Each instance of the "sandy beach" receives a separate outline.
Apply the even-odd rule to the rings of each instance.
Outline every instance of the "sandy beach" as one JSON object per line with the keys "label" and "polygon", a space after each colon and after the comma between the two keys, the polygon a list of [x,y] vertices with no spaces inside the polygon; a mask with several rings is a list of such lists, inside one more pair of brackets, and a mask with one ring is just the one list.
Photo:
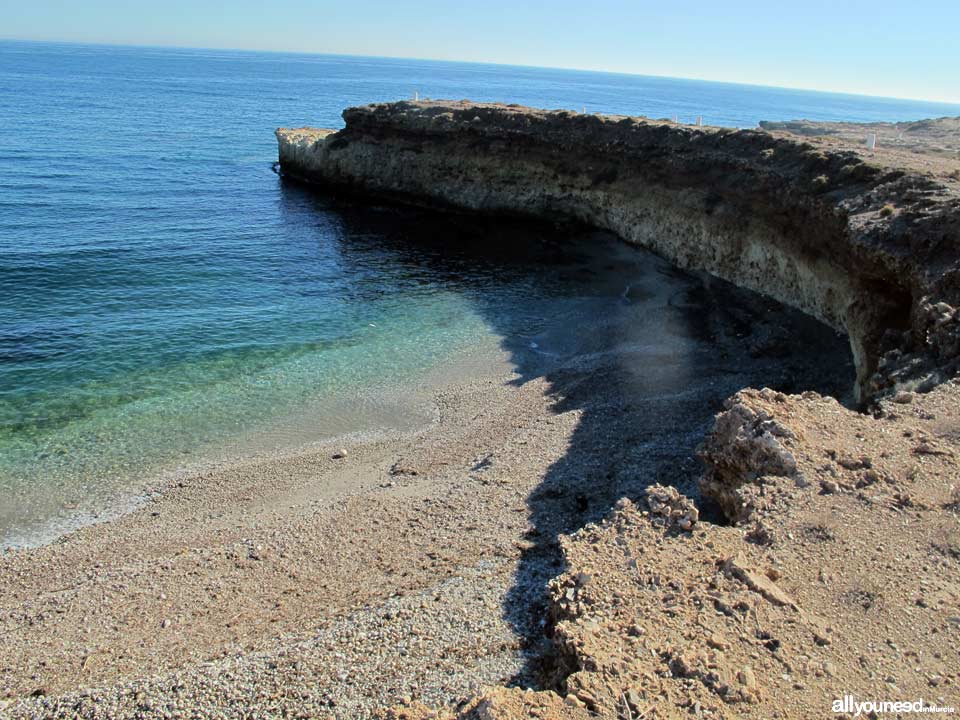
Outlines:
{"label": "sandy beach", "polygon": [[[843,339],[796,313],[719,282],[705,286],[689,275],[685,296],[653,299],[657,325],[642,322],[628,299],[613,297],[608,315],[571,332],[565,354],[520,368],[510,351],[472,359],[468,368],[445,368],[433,382],[434,422],[410,434],[312,445],[298,452],[250,458],[172,481],[141,508],[118,519],[81,529],[46,547],[6,552],[0,558],[0,631],[5,639],[0,671],[0,700],[8,717],[367,717],[406,698],[449,707],[494,683],[538,688],[552,652],[545,630],[546,583],[563,569],[558,537],[604,517],[621,497],[638,497],[655,480],[689,488],[700,472],[694,450],[724,398],[749,384],[849,388],[850,369]],[[826,378],[822,369],[828,356],[837,372]],[[796,332],[791,340],[782,337],[784,323]]]}

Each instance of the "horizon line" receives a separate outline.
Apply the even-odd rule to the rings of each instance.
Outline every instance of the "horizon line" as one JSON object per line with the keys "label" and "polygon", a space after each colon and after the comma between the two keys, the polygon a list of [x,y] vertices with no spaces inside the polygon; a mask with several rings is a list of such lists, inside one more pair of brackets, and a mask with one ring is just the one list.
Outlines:
{"label": "horizon line", "polygon": [[194,45],[139,44],[133,43],[44,39],[8,37],[0,36],[0,42],[11,42],[103,47],[184,50],[248,53],[263,53],[283,55],[300,55],[411,61],[521,68],[602,74],[708,83],[746,87],[814,93],[883,100],[903,101],[956,107],[960,111],[960,100],[932,100],[928,98],[888,96],[847,91],[771,85],[766,84],[704,78],[649,74],[634,72],[556,66],[532,65],[503,62],[416,57],[411,56],[371,55],[356,53],[339,53],[315,51],[217,47]]}

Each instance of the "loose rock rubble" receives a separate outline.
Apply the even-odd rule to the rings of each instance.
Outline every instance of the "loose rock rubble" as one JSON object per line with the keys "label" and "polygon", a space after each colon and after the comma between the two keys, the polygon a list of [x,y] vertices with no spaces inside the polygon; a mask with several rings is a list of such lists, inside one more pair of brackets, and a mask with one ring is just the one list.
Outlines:
{"label": "loose rock rubble", "polygon": [[[553,634],[562,673],[552,699],[571,698],[570,718],[575,708],[603,718],[791,718],[832,717],[832,702],[849,693],[861,699],[923,698],[929,703],[960,708],[960,520],[955,503],[960,485],[960,384],[947,384],[907,405],[885,402],[877,419],[856,413],[813,393],[793,397],[765,391],[740,392],[719,417],[704,446],[721,467],[710,466],[702,481],[713,497],[729,498],[752,488],[750,524],[721,526],[700,522],[688,533],[663,520],[687,500],[666,488],[651,487],[645,511],[625,499],[611,516],[562,540],[568,570],[551,583]],[[520,691],[491,691],[455,716],[462,719],[564,717],[562,709],[542,709]],[[744,518],[742,505],[728,503],[732,521]],[[843,490],[825,493],[819,481],[829,479]],[[757,542],[757,525],[765,528],[766,543]],[[732,458],[738,458],[739,476],[730,472]],[[732,495],[719,485],[725,480],[735,487]]]}
{"label": "loose rock rubble", "polygon": [[699,519],[699,511],[691,500],[680,494],[676,488],[655,484],[647,489],[646,493],[648,506],[652,514],[662,517],[668,526],[676,526],[685,531],[690,531]]}
{"label": "loose rock rubble", "polygon": [[[779,477],[802,479],[798,474],[796,459],[785,445],[786,440],[796,439],[791,430],[776,422],[768,412],[755,409],[738,395],[726,401],[726,411],[718,417],[712,431],[700,449],[700,455],[708,469],[700,484],[702,493],[717,503],[732,521],[742,523],[748,521],[756,509],[755,484],[763,484],[764,478]],[[767,398],[775,402],[783,402],[787,398],[781,393],[763,391]]]}

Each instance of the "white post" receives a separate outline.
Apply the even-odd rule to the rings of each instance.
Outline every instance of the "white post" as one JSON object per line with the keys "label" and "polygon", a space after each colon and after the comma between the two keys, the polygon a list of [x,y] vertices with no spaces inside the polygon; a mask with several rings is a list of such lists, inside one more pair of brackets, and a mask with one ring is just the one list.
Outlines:
{"label": "white post", "polygon": [[678,117],[677,113],[673,116],[673,120],[674,124],[679,124]]}
{"label": "white post", "polygon": [[703,121],[702,116],[698,115],[696,124],[699,128],[703,126]]}
{"label": "white post", "polygon": [[419,101],[419,92],[417,89],[414,93],[414,102]]}
{"label": "white post", "polygon": [[869,133],[866,138],[866,146],[868,150],[873,151],[876,146],[876,133]]}

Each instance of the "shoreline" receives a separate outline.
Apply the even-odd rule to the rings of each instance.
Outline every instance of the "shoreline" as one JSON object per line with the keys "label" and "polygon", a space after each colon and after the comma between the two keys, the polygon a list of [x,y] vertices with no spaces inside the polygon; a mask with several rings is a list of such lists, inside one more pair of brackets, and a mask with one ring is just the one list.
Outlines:
{"label": "shoreline", "polygon": [[[485,372],[506,362],[501,351],[494,349],[490,338],[484,338],[473,347],[461,349],[448,361],[429,369],[400,393],[374,392],[373,399],[376,404],[399,408],[409,416],[420,415],[419,419],[403,428],[398,423],[364,424],[368,426],[329,435],[311,437],[303,430],[297,430],[298,439],[290,442],[295,430],[306,426],[313,417],[321,413],[318,399],[316,408],[306,412],[281,417],[194,452],[187,462],[171,459],[149,470],[142,479],[123,482],[104,505],[84,510],[67,517],[52,518],[41,527],[1,528],[0,553],[32,549],[59,542],[63,538],[86,527],[112,522],[143,508],[179,482],[192,478],[260,462],[283,462],[306,454],[323,452],[343,444],[362,444],[394,441],[421,432],[437,421],[433,395],[438,390],[469,378],[467,365]],[[345,395],[336,399],[341,405],[349,402]]]}
{"label": "shoreline", "polygon": [[[308,712],[320,717],[364,718],[407,698],[447,707],[493,683],[541,687],[553,650],[544,622],[547,582],[563,569],[559,537],[605,515],[621,495],[634,495],[658,473],[688,486],[696,479],[695,447],[720,400],[738,387],[783,377],[783,362],[775,349],[754,358],[744,351],[733,310],[748,314],[757,341],[786,321],[812,334],[794,370],[807,379],[829,354],[844,357],[843,343],[826,330],[750,294],[716,287],[706,291],[688,277],[685,302],[675,308],[672,291],[652,306],[612,295],[605,301],[612,310],[589,332],[580,324],[559,358],[545,358],[543,367],[518,373],[508,350],[470,382],[450,382],[434,392],[439,421],[403,437],[320,445],[293,456],[256,458],[186,478],[131,514],[78,531],[49,546],[0,554],[0,628],[8,650],[0,669],[0,696],[10,717],[135,716],[148,707],[232,716],[226,703],[271,714]],[[687,340],[677,338],[679,317],[706,324]],[[623,393],[624,373],[639,368],[634,392]],[[645,330],[638,317],[663,316]],[[678,372],[690,385],[675,385]]]}
{"label": "shoreline", "polygon": [[[884,316],[875,306],[843,309],[903,331],[883,334],[871,357],[855,356],[861,392],[866,368],[878,366],[871,414],[856,413],[827,395],[842,396],[854,372],[843,338],[799,313],[725,283],[675,271],[662,260],[645,259],[657,280],[610,297],[590,313],[554,318],[567,339],[562,353],[535,369],[520,368],[517,337],[501,343],[506,366],[435,390],[438,422],[405,437],[316,448],[293,457],[256,459],[187,479],[131,515],[76,532],[55,545],[0,555],[0,625],[10,656],[0,667],[0,702],[12,718],[181,716],[448,719],[628,717],[804,718],[845,691],[878,697],[929,696],[949,705],[960,682],[958,653],[960,420],[953,340],[960,313],[952,304],[917,299],[917,314]],[[950,229],[956,204],[951,185],[932,204],[902,208],[903,222],[870,206],[864,211],[872,247],[885,257],[916,230]],[[911,268],[917,287],[954,292],[945,279],[956,257],[943,252],[936,266]],[[809,206],[822,221],[831,220],[823,194],[814,187]],[[848,155],[817,156],[802,148],[814,171]],[[362,158],[370,139],[354,127],[353,152]],[[825,284],[824,307],[845,307]],[[773,190],[791,181],[790,175],[769,174]],[[760,146],[773,142],[748,132],[738,136]],[[879,169],[853,164],[874,180]]]}
{"label": "shoreline", "polygon": [[[337,539],[334,531],[327,539],[314,537],[310,529],[317,522],[351,526],[354,538],[370,529],[358,527],[359,516],[371,516],[381,502],[413,503],[429,492],[422,475],[390,472],[398,456],[428,439],[450,434],[450,422],[442,420],[402,434],[330,439],[284,452],[241,458],[168,479],[168,485],[129,513],[68,533],[50,544],[0,554],[0,578],[6,610],[12,601],[43,608],[40,623],[62,620],[48,638],[58,637],[60,650],[34,643],[36,627],[26,634],[5,632],[11,654],[19,636],[21,660],[47,679],[34,681],[18,673],[27,686],[10,686],[9,667],[4,667],[2,699],[9,704],[10,694],[57,693],[98,678],[108,683],[130,671],[134,655],[138,675],[175,670],[180,663],[197,661],[198,646],[215,644],[221,654],[249,653],[248,632],[264,642],[253,627],[242,628],[231,638],[231,617],[244,606],[254,616],[262,605],[242,596],[248,591],[279,599],[288,594],[296,562],[306,557],[286,540],[278,550],[275,538],[289,522],[299,525],[293,535],[317,548]],[[210,593],[184,577],[194,574],[182,565],[189,554],[221,566],[220,578],[251,575],[260,588],[227,587],[228,602],[219,592]],[[123,577],[125,598],[135,598],[137,614],[119,618],[101,594],[111,582],[86,575],[93,568],[114,568],[104,574]],[[349,554],[338,558],[350,573],[329,573],[340,594],[337,609],[327,622],[356,609],[357,597],[341,584],[364,574],[363,565]],[[512,380],[501,365],[491,365],[481,380],[466,384],[450,383],[434,390],[439,409],[477,385]],[[149,654],[137,653],[134,637],[116,638],[103,618],[122,619],[130,636],[168,635]],[[206,643],[193,634],[188,649],[179,635],[183,624],[199,623],[219,637]],[[218,632],[210,618],[199,618],[192,607],[198,600],[226,621]],[[290,614],[313,616],[303,599],[281,624],[289,635],[298,624]],[[142,567],[147,558],[179,566],[172,577]],[[86,612],[63,611],[62,594],[89,604]],[[398,582],[395,589],[402,595],[422,588],[424,577],[414,583]],[[367,591],[383,602],[393,594],[371,584]],[[278,566],[269,571],[272,587],[256,577],[264,566]],[[17,619],[4,612],[0,619],[7,632]],[[119,661],[113,673],[104,666],[110,660]],[[177,592],[187,585],[189,596]],[[42,654],[52,651],[56,661]],[[336,458],[344,448],[347,457]]]}

